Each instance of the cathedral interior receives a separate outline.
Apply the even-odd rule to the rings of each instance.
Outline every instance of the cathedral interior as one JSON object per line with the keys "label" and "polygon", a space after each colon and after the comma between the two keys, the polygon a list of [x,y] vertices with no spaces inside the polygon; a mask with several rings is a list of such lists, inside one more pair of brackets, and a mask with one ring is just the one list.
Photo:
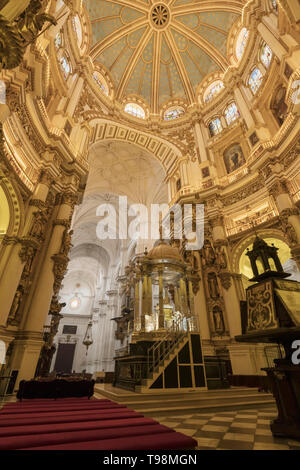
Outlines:
{"label": "cathedral interior", "polygon": [[[94,396],[124,404],[197,441],[196,449],[300,450],[300,364],[280,362],[290,340],[300,340],[300,141],[300,0],[0,0],[0,405],[14,402],[23,382],[60,378],[95,380]],[[101,237],[101,220],[110,207],[119,223],[133,228],[133,218],[142,208],[152,214],[153,205],[161,208],[155,238],[150,226],[152,220],[134,227],[141,236],[120,233],[114,237]],[[188,206],[191,231],[196,230],[196,207],[203,207],[202,245],[189,250],[187,237],[180,237],[176,212]],[[289,379],[296,396],[293,412],[284,408],[290,395],[282,393],[280,400],[266,379],[276,376],[273,361]],[[277,417],[278,399],[287,414],[270,427],[270,421]],[[120,202],[125,201],[129,210],[124,215]]]}

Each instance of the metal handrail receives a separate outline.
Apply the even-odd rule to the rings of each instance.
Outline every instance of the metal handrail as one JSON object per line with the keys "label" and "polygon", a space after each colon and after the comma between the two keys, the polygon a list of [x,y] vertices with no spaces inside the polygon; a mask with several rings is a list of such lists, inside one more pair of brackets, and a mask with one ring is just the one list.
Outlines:
{"label": "metal handrail", "polygon": [[189,330],[188,323],[187,321],[187,331],[184,331],[182,321],[180,320],[176,322],[173,321],[172,329],[168,331],[164,337],[158,341],[153,344],[149,349],[147,353],[147,374],[148,376],[163,363],[167,355],[171,353],[175,348],[181,339],[188,334]]}

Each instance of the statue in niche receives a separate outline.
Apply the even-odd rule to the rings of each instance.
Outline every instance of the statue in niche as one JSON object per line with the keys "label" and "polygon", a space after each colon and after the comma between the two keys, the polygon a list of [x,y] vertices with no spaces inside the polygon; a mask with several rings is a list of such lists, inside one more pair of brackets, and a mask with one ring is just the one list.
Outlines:
{"label": "statue in niche", "polygon": [[280,126],[282,125],[285,119],[286,119],[288,106],[285,102],[286,92],[286,88],[282,86],[280,86],[276,91],[272,99],[271,104],[271,109],[273,114]]}
{"label": "statue in niche", "polygon": [[33,213],[34,217],[34,218],[31,229],[30,228],[29,236],[39,239],[42,238],[44,230],[45,222],[45,217],[42,211],[41,211]]}
{"label": "statue in niche", "polygon": [[225,329],[224,322],[223,313],[220,307],[219,306],[215,306],[213,309],[213,316],[215,331],[220,334],[223,333],[224,333]]}
{"label": "statue in niche", "polygon": [[205,239],[204,241],[203,252],[203,259],[204,265],[213,265],[216,259],[215,251],[214,250],[209,239]]}
{"label": "statue in niche", "polygon": [[219,265],[221,269],[226,269],[227,267],[227,260],[226,255],[224,249],[225,248],[219,248],[217,251],[217,255],[216,260],[218,265]]}
{"label": "statue in niche", "polygon": [[214,299],[220,297],[219,289],[218,284],[217,278],[215,273],[212,272],[208,274],[208,285],[210,297]]}
{"label": "statue in niche", "polygon": [[223,156],[226,169],[228,174],[231,173],[239,168],[244,165],[246,161],[241,147],[240,145],[236,143],[230,147],[224,152]]}
{"label": "statue in niche", "polygon": [[24,294],[24,290],[22,286],[20,285],[17,290],[12,304],[8,320],[8,323],[14,323],[18,315],[18,313],[22,300]]}

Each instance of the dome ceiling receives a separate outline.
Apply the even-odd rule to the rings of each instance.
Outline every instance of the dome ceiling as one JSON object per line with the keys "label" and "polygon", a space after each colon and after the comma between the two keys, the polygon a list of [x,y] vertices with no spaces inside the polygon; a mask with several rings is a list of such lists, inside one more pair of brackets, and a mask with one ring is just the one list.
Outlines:
{"label": "dome ceiling", "polygon": [[86,0],[85,5],[89,14],[93,34],[92,41],[91,56],[95,62],[105,66],[110,73],[114,83],[116,99],[121,100],[128,95],[134,94],[142,97],[149,105],[152,112],[158,113],[161,106],[169,100],[176,98],[184,99],[188,104],[195,102],[196,89],[205,76],[213,72],[226,70],[229,64],[226,54],[228,34],[234,22],[239,19],[244,2],[239,0],[202,1],[198,0],[169,0],[164,2],[148,0]]}

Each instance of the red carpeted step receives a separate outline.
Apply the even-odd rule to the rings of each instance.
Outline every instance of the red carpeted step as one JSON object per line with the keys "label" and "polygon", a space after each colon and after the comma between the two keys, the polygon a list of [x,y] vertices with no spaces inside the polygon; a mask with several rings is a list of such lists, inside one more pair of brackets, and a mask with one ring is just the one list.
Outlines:
{"label": "red carpeted step", "polygon": [[0,438],[4,437],[25,435],[66,432],[75,431],[99,429],[99,430],[111,428],[118,428],[134,426],[145,426],[159,423],[151,418],[137,417],[130,417],[132,418],[104,420],[81,422],[68,422],[48,424],[42,424],[18,426],[0,427]]}
{"label": "red carpeted step", "polygon": [[130,437],[139,437],[144,435],[169,433],[170,429],[159,424],[153,424],[153,425],[125,427],[118,428],[102,429],[71,432],[66,432],[24,436],[10,436],[5,438],[1,438],[0,443],[0,450],[11,450],[23,448],[28,448],[47,445],[52,445],[70,443],[80,443],[88,441],[112,439]]}
{"label": "red carpeted step", "polygon": [[115,403],[110,400],[106,399],[84,400],[79,399],[79,400],[74,399],[72,401],[68,399],[52,400],[46,400],[42,402],[34,399],[29,403],[20,402],[8,403],[4,404],[3,410],[7,410],[11,411],[17,409],[28,410],[41,407],[53,408],[67,406],[92,406],[99,402],[103,404],[108,403]]}
{"label": "red carpeted step", "polygon": [[[29,399],[25,399],[21,401],[9,402],[4,405],[7,406],[13,406],[11,407],[18,405],[35,405],[40,403],[43,404],[49,403],[53,403],[53,404],[62,402],[66,403],[79,402],[88,402],[95,401],[95,400],[99,401],[98,399],[91,397],[90,399],[87,397],[68,397],[66,398],[56,398],[58,399],[50,398],[41,398]],[[107,401],[111,401],[108,399],[102,399],[100,400]]]}
{"label": "red carpeted step", "polygon": [[34,416],[23,418],[8,418],[4,419],[4,417],[0,419],[0,428],[3,426],[12,426],[38,424],[43,424],[71,422],[79,422],[91,420],[91,421],[102,420],[117,419],[143,417],[143,414],[124,408],[116,408],[118,409],[113,409],[102,412],[97,412],[87,416],[86,413],[74,413],[70,415],[65,415],[62,413],[60,413],[56,416],[46,416],[44,413],[39,416]]}
{"label": "red carpeted step", "polygon": [[98,440],[86,442],[81,442],[34,447],[23,450],[163,450],[186,449],[191,449],[197,446],[197,441],[180,433],[170,430],[170,432],[157,435],[155,434],[151,434],[140,436],[133,439],[132,437],[124,437],[113,439]]}
{"label": "red carpeted step", "polygon": [[40,411],[29,413],[18,413],[17,415],[13,414],[4,414],[0,413],[0,424],[1,426],[2,420],[6,420],[23,419],[31,420],[31,418],[42,416],[49,417],[53,417],[62,415],[66,416],[73,415],[79,415],[83,413],[88,417],[92,416],[96,413],[110,413],[118,412],[121,410],[127,409],[125,405],[114,404],[107,407],[103,407],[98,409],[86,410],[76,409],[78,410],[64,410],[64,409],[53,411]]}
{"label": "red carpeted step", "polygon": [[16,407],[12,409],[7,409],[4,407],[0,412],[0,417],[6,415],[4,416],[16,415],[16,414],[20,415],[24,415],[30,413],[47,413],[55,411],[65,411],[63,412],[74,411],[86,410],[109,409],[123,406],[112,402],[98,402],[100,403],[95,402],[94,404],[88,405],[90,404],[59,405],[51,407],[45,406],[34,407],[30,408]]}

